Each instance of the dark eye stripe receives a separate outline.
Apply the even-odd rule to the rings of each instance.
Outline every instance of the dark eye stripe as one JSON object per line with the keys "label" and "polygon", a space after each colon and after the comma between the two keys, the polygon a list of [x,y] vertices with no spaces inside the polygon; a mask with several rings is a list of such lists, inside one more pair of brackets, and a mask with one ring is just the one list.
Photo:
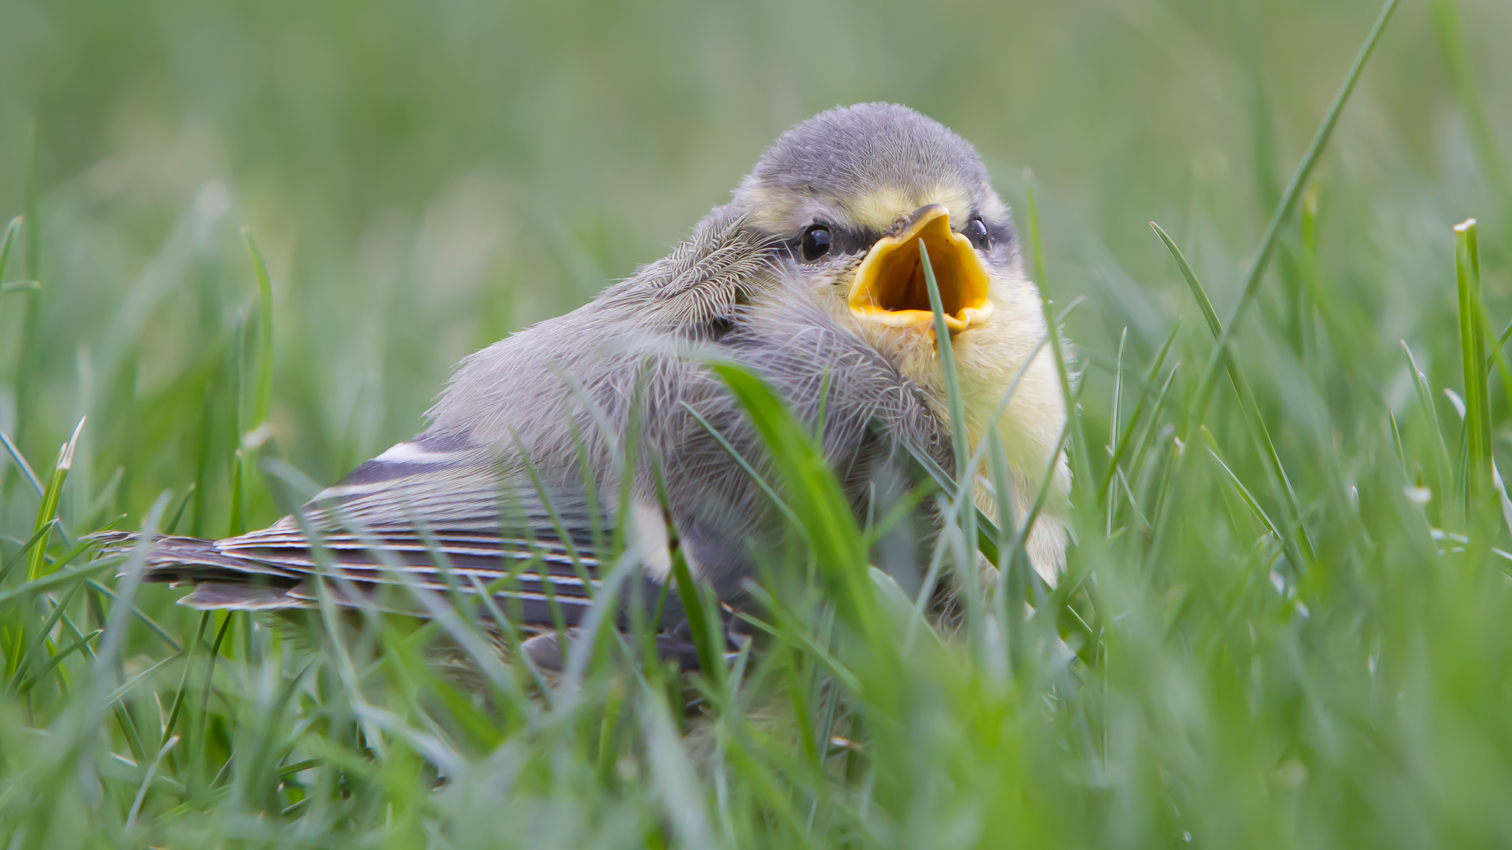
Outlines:
{"label": "dark eye stripe", "polygon": [[[825,222],[822,225],[829,229],[830,237],[830,248],[826,256],[833,257],[843,254],[857,254],[866,252],[880,237],[881,233],[867,229],[845,227]],[[802,242],[804,234],[811,225],[807,225],[786,242],[790,253],[795,258],[803,258]]]}

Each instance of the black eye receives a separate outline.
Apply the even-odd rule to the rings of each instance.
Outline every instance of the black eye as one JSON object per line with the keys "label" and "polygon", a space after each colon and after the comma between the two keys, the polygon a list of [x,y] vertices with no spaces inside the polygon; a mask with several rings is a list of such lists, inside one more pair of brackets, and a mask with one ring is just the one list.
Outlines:
{"label": "black eye", "polygon": [[827,254],[831,247],[831,234],[828,228],[821,224],[815,224],[807,228],[803,233],[801,239],[801,249],[804,260],[810,262],[815,261]]}
{"label": "black eye", "polygon": [[976,248],[984,250],[989,246],[990,236],[987,226],[980,216],[976,216],[969,221],[964,229],[963,233],[973,244]]}

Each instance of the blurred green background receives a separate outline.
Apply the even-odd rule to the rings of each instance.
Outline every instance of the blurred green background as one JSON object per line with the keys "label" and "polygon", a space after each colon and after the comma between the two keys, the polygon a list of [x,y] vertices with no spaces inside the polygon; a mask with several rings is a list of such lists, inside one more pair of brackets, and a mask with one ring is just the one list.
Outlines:
{"label": "blurred green background", "polygon": [[[16,557],[49,514],[6,451],[0,468],[0,843],[41,846],[377,846],[741,846],[1256,846],[1507,846],[1512,840],[1511,504],[1475,487],[1489,459],[1461,437],[1460,398],[1491,398],[1495,453],[1508,460],[1511,380],[1465,391],[1452,225],[1477,216],[1491,330],[1512,319],[1512,3],[1500,0],[1405,0],[1389,25],[1291,221],[1233,349],[1257,403],[1246,411],[1222,379],[1205,417],[1193,398],[1213,337],[1151,221],[1159,222],[1190,259],[1222,317],[1230,316],[1268,218],[1381,7],[1377,0],[1065,0],[1053,3],[465,3],[0,0],[0,222],[26,216],[0,291],[0,425],[45,482],[64,440],[87,415],[47,557]],[[934,642],[898,627],[894,669],[836,642],[858,685],[831,673],[825,607],[811,599],[792,635],[721,691],[717,739],[676,743],[673,711],[600,669],[563,711],[486,717],[414,663],[427,633],[371,628],[349,647],[310,655],[258,615],[196,615],[167,586],[142,587],[130,618],[114,579],[67,562],[72,539],[112,521],[134,530],[164,490],[181,532],[218,537],[232,527],[232,457],[254,418],[260,304],[243,225],[266,255],[273,292],[272,440],[255,453],[325,483],[418,429],[456,359],[514,330],[578,306],[679,241],[786,127],[836,103],[900,101],[940,120],[977,145],[1023,226],[1030,185],[1040,209],[1046,294],[1060,307],[1084,297],[1067,326],[1081,357],[1086,455],[1072,454],[1078,480],[1109,485],[1079,502],[1070,569],[1084,584],[1039,606],[1022,637]],[[858,748],[827,749],[760,732],[762,710],[811,737],[838,711],[868,718]],[[255,528],[279,515],[266,477],[249,470],[241,524]],[[966,617],[968,633],[1011,634],[1018,610],[995,607]],[[792,706],[743,702],[776,678]],[[1114,466],[1109,447],[1130,434],[1136,446]],[[865,584],[850,602],[883,607]],[[1403,342],[1426,377],[1416,388]]]}
{"label": "blurred green background", "polygon": [[[885,99],[911,105],[960,132],[983,153],[1010,205],[1021,205],[1024,169],[1033,169],[1045,215],[1049,297],[1089,296],[1069,329],[1086,353],[1110,356],[1126,323],[1136,350],[1148,355],[1178,313],[1194,315],[1172,263],[1146,223],[1156,219],[1184,246],[1225,314],[1268,214],[1378,9],[1374,0],[1145,0],[940,4],[684,3],[60,2],[0,2],[0,216],[37,212],[41,256],[18,251],[11,278],[41,277],[41,293],[0,301],[0,373],[26,377],[0,383],[0,425],[43,467],[84,413],[85,494],[125,464],[128,474],[109,509],[141,511],[162,488],[182,488],[200,453],[225,457],[232,425],[200,421],[226,415],[224,368],[235,312],[255,304],[255,285],[237,227],[247,225],[268,258],[276,300],[275,437],[292,462],[322,482],[422,426],[421,415],[460,356],[531,322],[569,310],[661,254],[727,193],[781,130],[833,104]],[[1507,234],[1507,217],[1476,150],[1426,3],[1407,2],[1385,37],[1320,169],[1325,278],[1349,319],[1375,326],[1383,350],[1453,321],[1451,223],[1476,214],[1492,234]],[[1512,139],[1511,3],[1464,0],[1461,25],[1493,140]],[[204,480],[202,532],[219,531],[225,488]],[[1487,271],[1493,301],[1508,288],[1504,271]],[[265,500],[252,519],[272,518]]]}

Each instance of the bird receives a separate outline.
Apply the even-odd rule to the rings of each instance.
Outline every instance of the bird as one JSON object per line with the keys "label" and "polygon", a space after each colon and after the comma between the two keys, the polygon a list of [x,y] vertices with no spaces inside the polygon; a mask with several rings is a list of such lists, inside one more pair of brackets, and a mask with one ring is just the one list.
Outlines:
{"label": "bird", "polygon": [[[823,419],[820,448],[859,516],[875,514],[900,492],[900,446],[915,448],[953,475],[955,456],[939,345],[951,346],[972,451],[995,429],[1010,463],[1012,508],[1021,522],[1043,488],[1048,497],[1025,545],[1032,567],[1051,583],[1065,560],[1070,472],[1061,442],[1067,411],[1039,291],[1025,274],[1017,230],[980,157],[966,140],[932,119],[899,104],[865,103],[825,111],[780,134],[724,204],[716,206],[669,252],[575,310],[524,329],[463,359],[435,403],[420,434],[387,449],[267,528],[219,540],[166,536],[149,540],[142,579],[194,587],[180,602],[199,609],[281,610],[314,607],[325,592],[339,606],[357,606],[389,586],[487,596],[541,667],[561,666],[563,634],[581,624],[609,573],[622,567],[632,577],[619,599],[656,600],[658,649],[690,668],[698,663],[673,583],[674,558],[731,613],[738,610],[763,562],[790,532],[768,486],[773,471],[758,433],[710,364],[729,361],[756,374],[808,425]],[[938,340],[921,260],[921,243],[936,277],[948,338]],[[137,544],[140,534],[109,532],[99,537],[115,552]],[[983,481],[974,496],[988,510],[995,495]]]}

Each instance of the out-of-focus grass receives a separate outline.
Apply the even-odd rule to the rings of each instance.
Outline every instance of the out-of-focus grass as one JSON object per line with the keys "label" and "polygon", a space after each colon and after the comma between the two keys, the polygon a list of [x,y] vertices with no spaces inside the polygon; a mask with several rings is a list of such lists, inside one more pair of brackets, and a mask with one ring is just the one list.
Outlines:
{"label": "out-of-focus grass", "polygon": [[[230,4],[13,1],[0,5],[0,217],[23,216],[0,251],[0,839],[19,846],[161,845],[748,846],[1501,845],[1512,839],[1512,601],[1508,590],[1507,375],[1493,335],[1509,320],[1511,6],[1492,0],[1403,4],[1278,236],[1249,314],[1231,321],[1269,220],[1379,7],[1373,0],[887,4]],[[283,502],[413,432],[455,359],[511,330],[578,305],[683,235],[783,128],[831,104],[870,99],[900,100],[944,121],[975,143],[1023,220],[1030,166],[1044,246],[1031,257],[1056,311],[1085,295],[1068,323],[1082,371],[1076,532],[1068,579],[1048,599],[1018,582],[967,611],[966,640],[935,641],[900,588],[856,569],[857,528],[810,529],[823,597],[790,588],[771,600],[777,650],[701,682],[710,720],[683,741],[671,679],[583,669],[580,687],[538,704],[498,677],[481,706],[418,660],[437,632],[385,622],[327,635],[314,655],[257,616],[201,616],[88,562],[77,537],[111,522],[213,536],[273,520]],[[803,432],[751,384],[739,387],[784,456],[782,488],[812,521],[834,496],[804,456]],[[1000,522],[984,534],[1010,565],[1014,530]],[[265,285],[242,237],[244,224],[267,260]]]}

